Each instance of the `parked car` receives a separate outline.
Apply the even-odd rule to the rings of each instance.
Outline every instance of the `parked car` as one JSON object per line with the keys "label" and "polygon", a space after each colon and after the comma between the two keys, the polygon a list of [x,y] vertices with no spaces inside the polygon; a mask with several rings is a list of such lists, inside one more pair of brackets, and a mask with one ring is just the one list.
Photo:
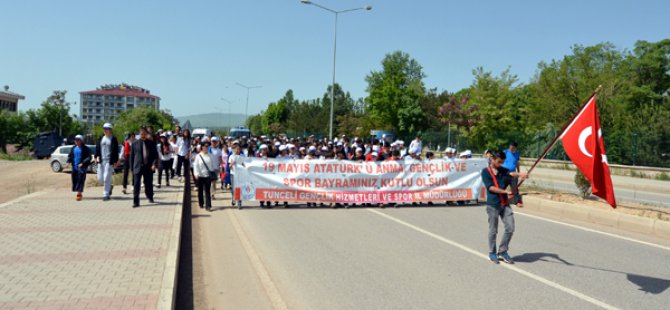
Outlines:
{"label": "parked car", "polygon": [[[67,146],[61,146],[57,148],[51,155],[50,164],[52,171],[57,172],[62,172],[66,166],[69,153],[74,145],[69,145]],[[115,168],[116,172],[123,170],[123,146],[121,143],[119,146],[119,166]],[[88,171],[93,173],[97,173],[97,164],[92,161]],[[92,160],[94,158],[96,149],[96,145],[87,145],[91,151]]]}

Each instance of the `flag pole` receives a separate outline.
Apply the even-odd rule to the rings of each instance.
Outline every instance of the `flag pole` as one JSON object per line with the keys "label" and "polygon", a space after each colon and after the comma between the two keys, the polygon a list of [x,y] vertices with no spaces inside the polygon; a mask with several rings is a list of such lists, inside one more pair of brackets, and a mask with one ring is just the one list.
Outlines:
{"label": "flag pole", "polygon": [[[563,133],[590,101],[592,97],[594,97],[601,89],[603,85],[599,85],[593,93],[588,98],[577,111],[569,121],[565,124],[557,135],[553,139],[533,164],[526,174],[530,174],[531,172],[541,160],[545,157],[548,152],[557,142]],[[525,180],[521,180],[517,185],[514,190],[516,191]]]}

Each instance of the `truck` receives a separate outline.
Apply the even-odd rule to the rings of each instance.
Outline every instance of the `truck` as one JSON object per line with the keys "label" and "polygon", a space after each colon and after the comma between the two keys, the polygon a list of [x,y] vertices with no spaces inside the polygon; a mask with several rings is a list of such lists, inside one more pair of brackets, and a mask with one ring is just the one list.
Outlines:
{"label": "truck", "polygon": [[49,132],[44,132],[40,133],[34,138],[33,143],[33,149],[34,151],[33,156],[37,158],[37,159],[41,159],[49,156],[53,153],[56,148],[62,144],[62,139],[54,130]]}
{"label": "truck", "polygon": [[238,126],[240,127],[235,127],[230,130],[230,136],[238,139],[242,137],[251,137],[251,133],[250,129],[242,126]]}

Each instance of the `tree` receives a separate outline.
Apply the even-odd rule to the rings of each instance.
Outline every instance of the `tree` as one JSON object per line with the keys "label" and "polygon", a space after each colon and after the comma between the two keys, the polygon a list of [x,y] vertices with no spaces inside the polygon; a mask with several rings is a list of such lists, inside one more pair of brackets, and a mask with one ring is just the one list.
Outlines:
{"label": "tree", "polygon": [[382,62],[382,71],[373,71],[366,76],[368,97],[366,99],[366,111],[371,122],[380,129],[395,129],[403,136],[409,136],[413,133],[427,128],[425,114],[421,108],[420,101],[425,91],[423,81],[425,75],[420,64],[406,53],[397,51],[386,55]]}
{"label": "tree", "polygon": [[507,69],[498,76],[494,76],[491,72],[486,72],[481,67],[473,70],[475,80],[470,88],[470,97],[460,109],[467,109],[466,114],[472,119],[476,121],[465,135],[470,139],[470,143],[491,149],[503,148],[513,139],[520,135],[517,97],[515,92],[518,79]]}
{"label": "tree", "polygon": [[[122,139],[122,135],[126,132],[130,132],[137,133],[141,127],[151,126],[155,129],[171,130],[174,126],[174,118],[166,111],[162,111],[149,107],[137,107],[124,111],[118,115],[113,125],[114,130],[114,134],[118,139]],[[102,124],[97,124],[93,130],[93,136],[97,138],[101,137],[103,134]]]}

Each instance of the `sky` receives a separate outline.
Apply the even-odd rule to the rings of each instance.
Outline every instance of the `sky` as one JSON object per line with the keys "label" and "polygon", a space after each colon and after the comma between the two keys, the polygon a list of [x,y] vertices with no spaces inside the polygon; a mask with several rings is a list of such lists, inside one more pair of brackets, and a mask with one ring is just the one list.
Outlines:
{"label": "sky", "polygon": [[[332,80],[334,14],[296,0],[217,1],[127,0],[108,1],[96,0],[0,0],[0,43],[0,86],[9,85],[11,90],[27,97],[19,105],[20,110],[36,108],[55,90],[68,90],[67,101],[80,102],[79,91],[92,90],[101,85],[125,82],[142,87],[161,97],[161,108],[168,109],[176,116],[221,112],[245,113],[246,90],[235,83],[263,87],[250,90],[249,114],[258,113],[292,89],[296,98],[303,100],[321,97]],[[342,10],[370,5],[374,8],[340,14],[338,28],[336,81],[356,99],[367,96],[365,77],[371,71],[381,69],[381,61],[386,54],[398,50],[408,53],[424,67],[426,87],[453,92],[469,86],[473,80],[472,70],[480,66],[497,74],[509,67],[523,84],[535,75],[538,62],[559,59],[570,52],[573,45],[594,45],[608,40],[620,49],[632,49],[637,40],[658,41],[670,37],[670,0],[631,1],[616,0],[504,1],[317,0],[318,4],[337,10]],[[79,105],[74,105],[74,112],[78,115]]]}

